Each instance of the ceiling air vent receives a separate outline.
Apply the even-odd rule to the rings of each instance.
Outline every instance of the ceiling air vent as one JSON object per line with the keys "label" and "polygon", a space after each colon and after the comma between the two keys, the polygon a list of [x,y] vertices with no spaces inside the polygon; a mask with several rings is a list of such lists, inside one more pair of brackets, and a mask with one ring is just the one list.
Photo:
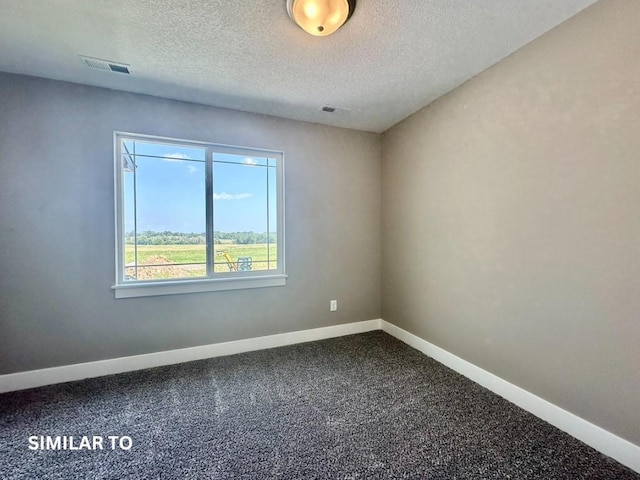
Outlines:
{"label": "ceiling air vent", "polygon": [[334,106],[326,105],[321,108],[321,112],[322,111],[327,113],[346,114],[351,112],[351,110],[347,108]]}
{"label": "ceiling air vent", "polygon": [[91,68],[97,69],[105,71],[109,71],[126,74],[131,74],[131,69],[129,65],[124,64],[101,59],[83,56],[81,55],[80,57],[85,64]]}

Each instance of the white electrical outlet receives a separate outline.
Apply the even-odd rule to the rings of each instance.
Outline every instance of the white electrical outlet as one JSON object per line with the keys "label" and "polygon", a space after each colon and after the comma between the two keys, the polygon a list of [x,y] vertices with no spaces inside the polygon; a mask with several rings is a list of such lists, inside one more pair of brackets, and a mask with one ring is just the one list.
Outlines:
{"label": "white electrical outlet", "polygon": [[331,300],[330,303],[330,311],[337,311],[338,306],[337,305],[337,300]]}

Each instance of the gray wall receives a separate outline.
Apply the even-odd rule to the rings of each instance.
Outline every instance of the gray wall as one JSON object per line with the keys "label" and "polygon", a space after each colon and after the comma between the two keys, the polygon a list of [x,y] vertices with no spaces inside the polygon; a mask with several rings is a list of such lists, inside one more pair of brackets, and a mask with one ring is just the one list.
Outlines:
{"label": "gray wall", "polygon": [[[340,129],[23,76],[0,73],[0,374],[219,342],[372,319],[380,317],[380,135]],[[286,239],[288,284],[284,287],[116,300],[110,288],[114,280],[113,130],[283,150],[286,158]],[[329,313],[329,299],[339,299],[339,312]]]}
{"label": "gray wall", "polygon": [[603,0],[383,134],[383,318],[636,444],[640,444],[640,46],[640,2],[636,0]]}

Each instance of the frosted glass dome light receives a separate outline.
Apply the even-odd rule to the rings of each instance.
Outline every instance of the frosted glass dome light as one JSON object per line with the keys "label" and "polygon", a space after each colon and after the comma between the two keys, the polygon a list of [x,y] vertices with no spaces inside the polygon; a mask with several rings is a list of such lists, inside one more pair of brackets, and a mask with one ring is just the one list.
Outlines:
{"label": "frosted glass dome light", "polygon": [[332,34],[342,26],[351,16],[355,7],[355,0],[287,0],[287,8],[289,15],[293,21],[310,34],[316,36],[326,36]]}

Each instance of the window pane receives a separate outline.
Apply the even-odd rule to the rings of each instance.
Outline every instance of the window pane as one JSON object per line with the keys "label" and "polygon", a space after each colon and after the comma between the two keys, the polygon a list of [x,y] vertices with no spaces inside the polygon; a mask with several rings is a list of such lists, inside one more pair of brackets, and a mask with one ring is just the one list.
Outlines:
{"label": "window pane", "polygon": [[[130,280],[146,280],[199,277],[206,276],[205,167],[204,163],[163,157],[153,158],[134,155],[135,167],[131,172],[124,171],[125,249],[125,279]],[[136,153],[141,143],[136,141]]]}
{"label": "window pane", "polygon": [[266,159],[260,159],[262,165],[246,162],[246,156],[223,154],[215,154],[213,167],[214,207],[214,272],[224,273],[265,270],[269,270],[268,207],[267,195],[268,181]]}

